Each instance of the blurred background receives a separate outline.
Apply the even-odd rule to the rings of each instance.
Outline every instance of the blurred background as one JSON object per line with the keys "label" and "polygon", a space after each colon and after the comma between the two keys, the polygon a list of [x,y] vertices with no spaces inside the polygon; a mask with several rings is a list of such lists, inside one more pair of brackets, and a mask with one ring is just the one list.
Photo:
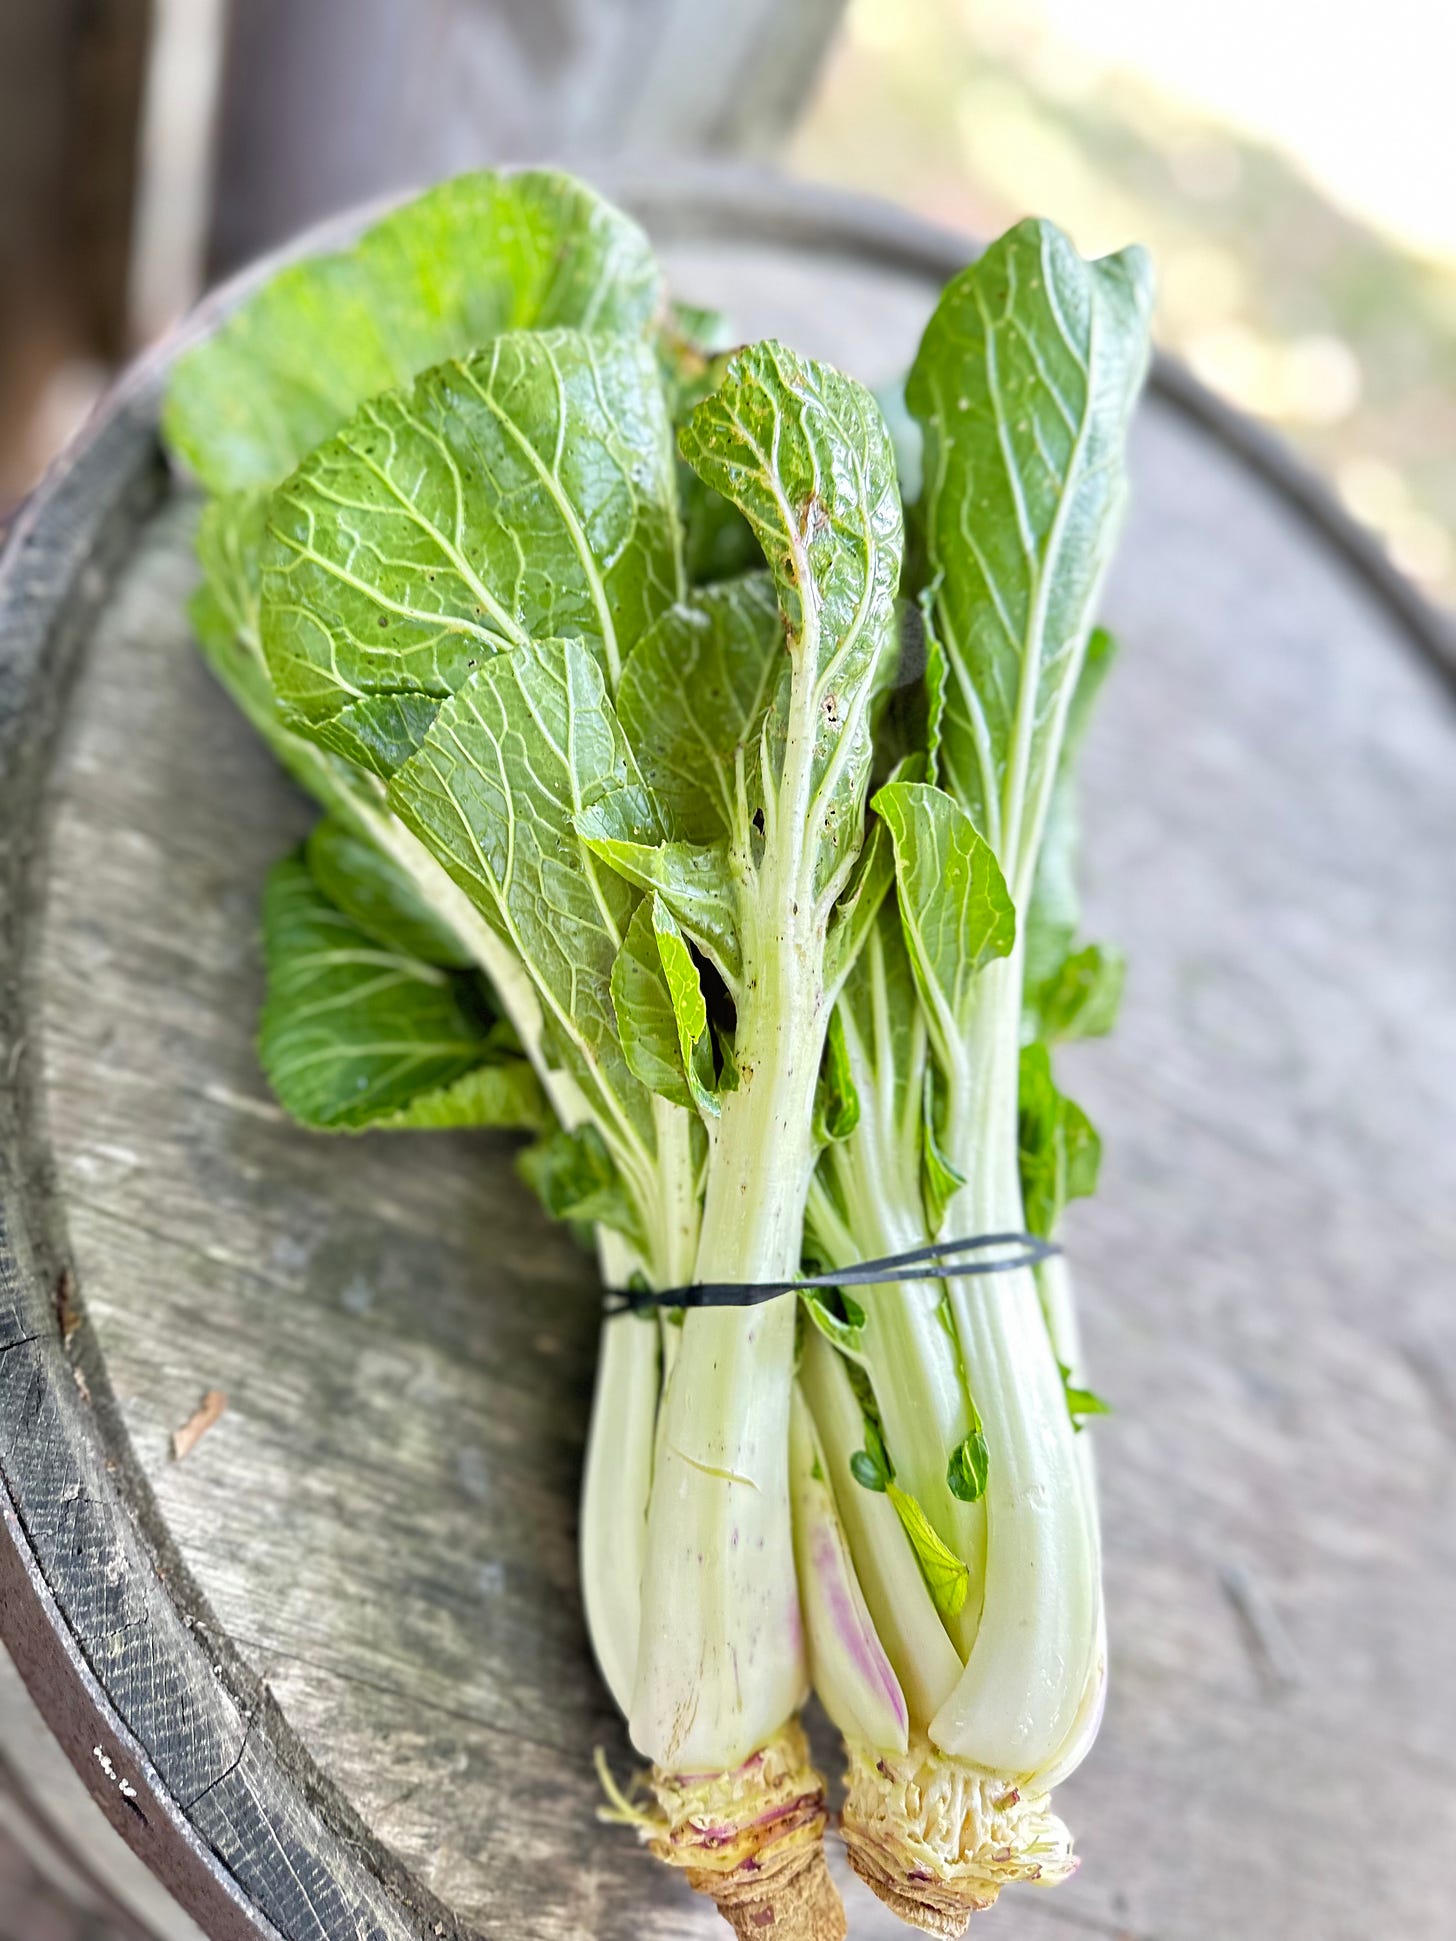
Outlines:
{"label": "blurred background", "polygon": [[1311,9],[1301,0],[1228,0],[1172,6],[1148,0],[727,0],[697,7],[647,0],[3,0],[0,20],[0,505],[12,505],[93,402],[113,366],[184,310],[209,281],[331,209],[484,160],[726,149],[895,199],[956,228],[987,235],[1028,210],[1054,216],[1087,252],[1145,240],[1161,265],[1160,338],[1222,396],[1280,430],[1324,472],[1351,512],[1378,532],[1398,565],[1441,602],[1456,603],[1456,216],[1447,96],[1456,56],[1456,11],[1439,0],[1386,0],[1381,9]]}
{"label": "blurred background", "polygon": [[[1456,59],[1456,9],[1444,0],[1314,10],[1297,0],[668,0],[0,0],[0,523],[87,414],[117,367],[184,313],[209,283],[331,210],[485,161],[731,154],[895,200],[957,230],[986,237],[1029,210],[1054,217],[1089,254],[1141,239],[1160,264],[1159,338],[1220,395],[1291,440],[1431,599],[1456,607],[1456,200],[1448,99]],[[0,1662],[0,1941],[135,1941],[143,1930],[70,1865],[35,1818],[17,1774],[44,1762],[44,1736]]]}

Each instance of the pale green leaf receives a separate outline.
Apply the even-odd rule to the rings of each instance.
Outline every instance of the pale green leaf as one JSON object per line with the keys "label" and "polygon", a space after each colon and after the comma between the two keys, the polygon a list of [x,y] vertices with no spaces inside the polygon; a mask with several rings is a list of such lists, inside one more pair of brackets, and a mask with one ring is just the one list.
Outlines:
{"label": "pale green leaf", "polygon": [[951,667],[941,758],[943,781],[987,838],[1019,894],[1029,880],[1071,686],[1077,678],[1094,605],[1117,529],[1125,492],[1124,446],[1128,420],[1147,365],[1151,280],[1146,255],[1136,249],[1086,264],[1052,224],[1028,220],[1013,229],[947,286],[925,334],[907,385],[907,400],[924,433],[923,519],[927,569],[933,581],[935,626]]}
{"label": "pale green leaf", "polygon": [[938,1609],[945,1618],[956,1618],[965,1606],[970,1584],[970,1572],[967,1564],[953,1553],[937,1533],[917,1499],[890,1480],[886,1490],[914,1550],[927,1586]]}
{"label": "pale green leaf", "polygon": [[627,663],[616,702],[643,773],[674,835],[691,842],[708,843],[738,833],[759,803],[757,746],[774,692],[790,675],[780,616],[768,576],[760,573],[701,590],[668,611],[637,646]]}
{"label": "pale green leaf", "polygon": [[695,1105],[701,1110],[715,1116],[720,1108],[712,1089],[713,1076],[707,1010],[698,968],[679,927],[659,892],[652,897],[652,922],[662,970],[676,1025],[682,1067]]}
{"label": "pale green leaf", "polygon": [[205,341],[183,355],[173,373],[163,420],[167,441],[214,493],[276,484],[370,396],[407,382],[427,367],[464,354],[508,330],[572,327],[608,334],[641,335],[661,303],[660,279],[646,239],[636,224],[568,175],[529,170],[518,174],[477,173],[446,182],[388,215],[346,253],[303,261],[279,273]]}
{"label": "pale green leaf", "polygon": [[965,812],[949,794],[928,784],[895,782],[878,791],[873,806],[889,830],[894,849],[900,913],[916,979],[943,1059],[950,1063],[962,1041],[971,1015],[971,993],[976,975],[991,960],[1009,953],[1015,941],[1015,912],[996,858]]}
{"label": "pale green leaf", "polygon": [[883,420],[871,395],[859,384],[772,341],[747,347],[732,358],[717,390],[698,405],[679,436],[682,453],[704,481],[740,508],[755,531],[774,581],[796,678],[770,719],[768,788],[791,787],[780,838],[806,847],[814,891],[841,887],[862,841],[871,752],[871,707],[893,640],[894,605],[903,548],[903,525],[893,457]]}
{"label": "pale green leaf", "polygon": [[624,1057],[610,990],[613,967],[626,935],[637,895],[620,877],[596,859],[576,835],[578,818],[607,793],[629,802],[644,833],[655,833],[655,817],[595,660],[579,642],[535,642],[493,659],[443,705],[421,749],[395,773],[388,790],[391,805],[512,947],[538,991],[551,1040],[582,1087],[611,1143],[646,1152],[652,1144],[650,1099]]}
{"label": "pale green leaf", "polygon": [[533,638],[570,637],[591,641],[614,685],[626,654],[680,590],[669,427],[650,351],[643,343],[556,331],[502,336],[470,357],[426,371],[411,387],[370,400],[272,496],[263,561],[262,635],[280,699],[312,721],[327,718],[365,697],[403,692],[444,698],[493,653]]}
{"label": "pale green leaf", "polygon": [[610,987],[619,1034],[628,1066],[644,1086],[675,1104],[691,1110],[693,1103],[682,1061],[678,1024],[664,973],[653,920],[654,899],[648,895],[637,904],[612,969]]}
{"label": "pale green leaf", "polygon": [[635,789],[619,795],[608,795],[578,816],[575,827],[584,844],[625,881],[660,896],[673,917],[718,969],[731,992],[741,984],[742,964],[738,932],[737,889],[726,848],[722,844],[706,845],[646,840],[653,817],[643,806],[651,798]]}

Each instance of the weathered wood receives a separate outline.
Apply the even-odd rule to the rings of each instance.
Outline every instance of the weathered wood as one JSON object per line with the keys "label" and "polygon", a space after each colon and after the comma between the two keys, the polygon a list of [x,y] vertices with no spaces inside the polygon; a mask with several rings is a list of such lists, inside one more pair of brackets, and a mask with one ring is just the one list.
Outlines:
{"label": "weathered wood", "polygon": [[[0,1207],[19,1227],[0,1311],[0,1474],[27,1521],[0,1550],[3,1627],[35,1676],[45,1597],[54,1597],[148,1825],[110,1788],[111,1817],[175,1875],[219,1941],[264,1932],[247,1902],[297,1938],[486,1933],[526,1941],[711,1935],[715,1922],[593,1819],[592,1743],[625,1765],[624,1739],[587,1660],[574,1583],[574,1496],[595,1331],[587,1267],[516,1186],[503,1144],[480,1135],[326,1139],[291,1128],[269,1103],[253,1061],[259,881],[308,816],[210,682],[185,638],[185,505],[145,522],[97,625],[77,607],[69,637],[92,641],[49,792],[48,907],[27,998],[0,1019],[31,1038],[17,1073],[45,1110],[57,1168],[52,1220],[21,1181],[17,1124],[0,1139]],[[1099,1430],[1115,1678],[1103,1742],[1063,1796],[1087,1862],[1056,1897],[1021,1896],[994,1918],[1012,1941],[1074,1932],[1194,1941],[1246,1932],[1310,1941],[1443,1936],[1456,1823],[1456,1676],[1446,1641],[1455,1577],[1456,1337],[1448,1308],[1456,1200],[1455,741],[1448,692],[1393,609],[1294,504],[1210,436],[1165,378],[1138,427],[1133,520],[1107,605],[1125,650],[1087,754],[1089,925],[1129,945],[1135,975],[1120,1035],[1068,1059],[1068,1078],[1107,1134],[1105,1190],[1072,1230],[1094,1365],[1119,1414]],[[737,189],[651,204],[677,288],[881,378],[902,365],[948,252],[818,204],[759,201]],[[229,1409],[182,1464],[170,1436],[216,1386]],[[52,1300],[69,1261],[85,1325],[61,1347]],[[885,1941],[899,1930],[856,1893],[852,1933]]]}

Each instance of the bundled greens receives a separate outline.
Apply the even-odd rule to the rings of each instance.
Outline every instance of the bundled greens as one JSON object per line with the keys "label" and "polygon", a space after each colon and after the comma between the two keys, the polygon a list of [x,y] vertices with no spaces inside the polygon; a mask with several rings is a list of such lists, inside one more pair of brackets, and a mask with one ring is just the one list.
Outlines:
{"label": "bundled greens", "polygon": [[1067,1271],[1057,1256],[1018,1271],[699,1306],[693,1285],[779,1286],[950,1237],[1055,1232],[1065,1201],[1096,1183],[1096,1133],[1055,1084],[1049,1046],[1110,1025],[1122,976],[1116,952],[1078,944],[1070,757],[1109,649],[1091,620],[1122,496],[1122,442],[1145,359],[1147,276],[1136,253],[1087,266],[1047,224],[1024,224],[949,287],[933,317],[906,391],[925,449],[909,586],[897,462],[880,408],[864,386],[771,340],[725,354],[715,320],[668,304],[645,239],[630,221],[564,176],[465,176],[392,213],[348,253],[287,269],[178,364],[166,413],[168,441],[205,486],[195,627],[214,670],[325,817],[268,883],[262,1061],[283,1104],[318,1128],[511,1126],[531,1135],[518,1163],[548,1211],[594,1241],[607,1286],[666,1296],[606,1321],[584,1485],[582,1581],[596,1656],[651,1776],[613,1808],[746,1934],[844,1932],[822,1855],[826,1799],[797,1720],[811,1676],[850,1754],[845,1833],[856,1869],[911,1921],[953,1933],[1008,1880],[1064,1875],[1071,1844],[1044,1797],[1093,1736],[1104,1681],[1098,1533],[1081,1420],[1102,1405],[1081,1385]]}

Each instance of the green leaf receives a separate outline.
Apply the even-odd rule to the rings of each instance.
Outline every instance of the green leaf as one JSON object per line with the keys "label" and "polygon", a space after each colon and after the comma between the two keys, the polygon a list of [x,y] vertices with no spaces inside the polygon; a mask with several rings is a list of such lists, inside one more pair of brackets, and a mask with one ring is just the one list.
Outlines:
{"label": "green leaf", "polygon": [[652,925],[676,1026],[681,1062],[692,1098],[698,1109],[716,1117],[720,1106],[712,1090],[713,1072],[707,1010],[698,969],[679,927],[660,895],[655,894],[651,901]]}
{"label": "green leaf", "polygon": [[371,1126],[505,1124],[538,1128],[550,1115],[526,1060],[498,1051],[491,1017],[482,1002],[478,980],[447,971],[380,942],[327,900],[301,855],[277,864],[269,878],[263,911],[268,980],[258,1039],[263,1066],[282,1105],[303,1123],[321,1128],[356,1130]]}
{"label": "green leaf", "polygon": [[633,889],[595,859],[576,834],[577,821],[593,802],[612,792],[629,801],[644,832],[654,830],[655,817],[593,656],[578,641],[534,643],[493,659],[443,705],[421,749],[397,771],[389,786],[389,803],[500,933],[529,972],[540,998],[549,1040],[584,1090],[600,1123],[612,1130],[613,1145],[651,1153],[651,1102],[623,1054],[610,983],[637,899]]}
{"label": "green leaf", "polygon": [[610,989],[623,1052],[629,1068],[644,1086],[678,1105],[691,1110],[693,1102],[683,1065],[677,1019],[663,969],[653,920],[654,899],[644,896],[634,912],[611,972]]}
{"label": "green leaf", "polygon": [[907,384],[907,402],[924,430],[924,530],[928,573],[935,586],[935,627],[951,665],[942,754],[942,779],[990,843],[1014,887],[1029,877],[1071,687],[1077,679],[1094,605],[1119,522],[1125,491],[1125,430],[1147,365],[1151,278],[1144,252],[1132,250],[1088,264],[1049,222],[1018,224],[946,288],[926,331]]}
{"label": "green leaf", "polygon": [[1068,1412],[1075,1430],[1080,1432],[1087,1416],[1110,1415],[1113,1411],[1111,1405],[1093,1391],[1073,1384],[1071,1370],[1065,1363],[1058,1362]]}
{"label": "green leaf", "polygon": [[660,897],[677,922],[718,968],[731,992],[739,986],[742,973],[735,885],[724,846],[643,840],[652,830],[654,797],[634,790],[601,798],[576,817],[575,828],[583,844],[626,882]]}
{"label": "green leaf", "polygon": [[[782,626],[770,580],[762,572],[699,591],[666,613],[631,653],[616,701],[643,774],[675,836],[694,843],[710,843],[739,832],[758,804],[757,745],[775,691],[788,677]],[[745,773],[740,794],[739,769]]]}
{"label": "green leaf", "polygon": [[1048,980],[1028,994],[1027,1011],[1036,1036],[1046,1043],[1106,1035],[1115,1023],[1124,989],[1126,966],[1123,954],[1114,947],[1090,944],[1067,956]]}
{"label": "green leaf", "polygon": [[255,652],[260,650],[259,610],[261,553],[265,538],[268,492],[257,490],[240,492],[204,503],[199,518],[195,545],[199,563],[232,632]]}
{"label": "green leaf", "polygon": [[953,1553],[937,1533],[918,1501],[890,1480],[885,1487],[914,1550],[927,1586],[939,1611],[947,1618],[956,1618],[964,1608],[969,1590],[970,1574],[967,1564]]}
{"label": "green leaf", "polygon": [[936,1075],[933,1066],[927,1066],[924,1074],[922,1098],[922,1192],[928,1231],[933,1234],[940,1232],[949,1205],[955,1194],[966,1182],[966,1177],[952,1162],[944,1150],[940,1138]]}
{"label": "green leaf", "polygon": [[985,1493],[989,1469],[989,1454],[983,1431],[978,1424],[952,1453],[947,1468],[947,1485],[952,1495],[962,1502],[971,1503],[979,1500]]}
{"label": "green leaf", "polygon": [[558,1126],[517,1156],[517,1171],[537,1195],[551,1218],[587,1228],[599,1224],[621,1232],[639,1246],[643,1243],[640,1221],[600,1132],[589,1122],[570,1132]]}
{"label": "green leaf", "polygon": [[679,593],[679,567],[669,428],[651,354],[642,343],[556,331],[504,335],[467,359],[428,370],[409,388],[372,399],[301,465],[271,499],[263,561],[262,636],[279,698],[309,720],[322,720],[367,697],[403,693],[444,698],[491,655],[533,639],[573,637],[591,642],[614,686],[628,650]]}
{"label": "green leaf", "polygon": [[893,634],[894,604],[903,547],[903,525],[893,457],[879,408],[864,387],[771,341],[743,349],[730,361],[718,389],[700,403],[680,433],[680,449],[701,479],[739,507],[755,531],[774,581],[796,677],[769,725],[769,788],[779,788],[791,769],[797,791],[807,756],[807,797],[788,805],[780,840],[803,843],[811,860],[814,891],[842,883],[863,840],[864,798],[870,772],[870,710]]}
{"label": "green leaf", "polygon": [[1072,697],[1024,925],[1026,989],[1033,992],[1055,976],[1074,945],[1080,921],[1080,902],[1076,879],[1079,839],[1076,778],[1076,766],[1094,706],[1116,654],[1115,639],[1101,628],[1093,630]]}
{"label": "green leaf", "polygon": [[567,327],[632,336],[643,334],[661,300],[660,277],[639,227],[568,175],[533,171],[510,175],[477,172],[443,184],[386,216],[349,252],[305,260],[282,271],[175,366],[163,417],[168,444],[216,494],[277,483],[366,399],[510,330]]}
{"label": "green leaf", "polygon": [[867,1449],[862,1449],[851,1454],[849,1465],[852,1477],[860,1486],[876,1493],[886,1493],[889,1479],[881,1460]]}
{"label": "green leaf", "polygon": [[1010,952],[1015,940],[1015,911],[997,860],[965,811],[947,793],[928,784],[896,782],[879,790],[873,806],[888,828],[893,843],[900,912],[916,980],[943,1060],[956,1059],[970,1018],[973,980],[987,963]]}
{"label": "green leaf", "polygon": [[314,723],[290,710],[287,718],[298,723],[317,744],[361,770],[385,782],[424,740],[440,704],[435,696],[409,693],[389,693],[350,703],[328,718]]}
{"label": "green leaf", "polygon": [[1019,1160],[1027,1231],[1044,1238],[1050,1238],[1069,1199],[1090,1196],[1096,1189],[1101,1153],[1099,1137],[1083,1110],[1058,1090],[1053,1079],[1049,1052],[1045,1044],[1036,1043],[1022,1047],[1019,1084]]}
{"label": "green leaf", "polygon": [[336,819],[326,817],[317,823],[307,839],[305,854],[308,868],[319,891],[343,914],[374,939],[430,964],[462,969],[471,968],[472,959],[449,924],[425,902],[412,882],[379,848]]}
{"label": "green leaf", "polygon": [[802,1304],[814,1326],[840,1353],[852,1358],[860,1354],[862,1347],[862,1332],[866,1317],[863,1309],[842,1291],[838,1290],[839,1304],[844,1312],[836,1314],[825,1291],[810,1291],[801,1296]]}
{"label": "green leaf", "polygon": [[[702,481],[681,457],[677,469],[684,542],[684,567],[689,583],[696,586],[719,581],[762,566],[762,554],[747,522],[733,505]],[[719,384],[727,364],[725,352],[732,339],[725,319],[714,313],[674,304],[671,324],[658,337],[658,354],[673,424],[680,427],[697,404]]]}
{"label": "green leaf", "polygon": [[818,1144],[844,1140],[851,1135],[860,1120],[861,1104],[851,1068],[841,1014],[836,1010],[831,1016],[826,1038],[815,1102],[815,1137]]}

